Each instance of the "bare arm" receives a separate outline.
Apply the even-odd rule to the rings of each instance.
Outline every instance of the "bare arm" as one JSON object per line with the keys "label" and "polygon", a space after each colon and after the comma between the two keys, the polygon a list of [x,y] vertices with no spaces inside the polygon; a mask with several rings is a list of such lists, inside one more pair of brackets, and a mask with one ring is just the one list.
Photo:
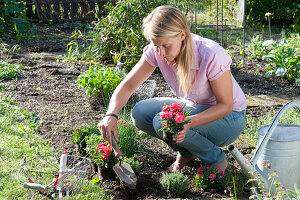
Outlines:
{"label": "bare arm", "polygon": [[[144,81],[148,79],[155,69],[156,68],[152,66],[142,57],[132,70],[129,73],[125,78],[117,87],[113,93],[108,107],[107,113],[112,113],[118,115],[119,112],[126,103],[132,94]],[[106,139],[111,145],[111,133],[113,132],[117,142],[118,141],[117,124],[117,119],[112,116],[106,116],[98,123],[98,127],[104,139]]]}
{"label": "bare arm", "polygon": [[191,119],[191,123],[185,125],[183,130],[179,132],[179,134],[175,137],[175,141],[178,142],[182,142],[188,130],[191,128],[212,122],[217,120],[231,113],[233,108],[233,94],[231,74],[229,70],[225,71],[220,77],[215,80],[211,81],[210,82],[211,87],[214,94],[216,98],[216,104],[211,107],[208,109],[198,114],[187,117],[187,119]]}

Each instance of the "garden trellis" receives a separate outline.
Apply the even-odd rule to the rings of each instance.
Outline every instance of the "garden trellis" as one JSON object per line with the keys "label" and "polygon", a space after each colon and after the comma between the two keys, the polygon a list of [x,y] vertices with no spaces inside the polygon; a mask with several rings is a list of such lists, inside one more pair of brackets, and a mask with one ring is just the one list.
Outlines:
{"label": "garden trellis", "polygon": [[[49,21],[51,20],[55,22],[64,22],[87,21],[92,21],[106,14],[106,10],[104,4],[109,0],[25,0],[27,9],[26,14],[30,19],[37,19],[38,21],[42,20]],[[115,1],[110,1],[113,2]]]}

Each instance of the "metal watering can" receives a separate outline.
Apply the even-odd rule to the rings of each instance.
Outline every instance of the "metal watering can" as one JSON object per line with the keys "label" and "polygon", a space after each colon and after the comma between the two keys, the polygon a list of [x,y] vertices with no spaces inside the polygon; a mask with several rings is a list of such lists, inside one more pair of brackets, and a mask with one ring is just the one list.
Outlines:
{"label": "metal watering can", "polygon": [[273,194],[277,191],[272,181],[272,179],[268,180],[269,176],[268,174],[274,172],[263,166],[263,161],[268,160],[273,169],[275,169],[278,176],[274,178],[288,189],[294,189],[294,184],[300,185],[300,125],[280,123],[278,122],[284,113],[291,107],[297,107],[300,109],[300,102],[290,102],[282,107],[270,125],[264,126],[258,129],[258,144],[255,152],[250,161],[247,160],[233,145],[229,145],[228,149],[241,167],[244,173],[250,178],[254,178],[257,173],[261,179],[253,182],[257,187],[261,182],[264,186],[266,191]]}

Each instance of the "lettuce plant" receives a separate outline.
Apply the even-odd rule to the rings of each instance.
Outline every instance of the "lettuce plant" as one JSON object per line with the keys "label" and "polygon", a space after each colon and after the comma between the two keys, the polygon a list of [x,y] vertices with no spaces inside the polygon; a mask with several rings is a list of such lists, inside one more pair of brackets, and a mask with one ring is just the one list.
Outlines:
{"label": "lettuce plant", "polygon": [[90,67],[88,71],[84,73],[79,75],[79,77],[77,81],[80,87],[84,90],[86,95],[89,96],[96,95],[100,95],[106,98],[109,98],[114,90],[124,78],[126,75],[125,70],[120,71],[120,70],[100,64],[93,66]]}

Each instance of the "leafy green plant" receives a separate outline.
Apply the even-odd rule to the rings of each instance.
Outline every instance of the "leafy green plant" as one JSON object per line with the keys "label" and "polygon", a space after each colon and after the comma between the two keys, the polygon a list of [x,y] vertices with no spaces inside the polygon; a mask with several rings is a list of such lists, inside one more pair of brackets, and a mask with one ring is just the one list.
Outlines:
{"label": "leafy green plant", "polygon": [[188,188],[188,179],[185,175],[180,172],[176,172],[168,174],[163,172],[160,181],[161,186],[163,191],[164,191],[169,195],[174,196],[183,194]]}
{"label": "leafy green plant", "polygon": [[96,135],[100,135],[100,133],[98,129],[95,125],[91,124],[80,124],[82,125],[78,125],[74,128],[73,133],[74,136],[73,137],[74,143],[75,141],[78,145],[80,150],[84,150],[86,147],[86,137],[92,135],[92,134]]}
{"label": "leafy green plant", "polygon": [[104,97],[105,98],[109,98],[113,91],[124,78],[126,74],[124,70],[120,71],[115,69],[116,68],[109,67],[102,64],[95,64],[95,66],[91,66],[88,71],[80,75],[77,81],[80,87],[84,90],[86,95],[89,96],[96,95],[100,95]]}
{"label": "leafy green plant", "polygon": [[223,175],[224,175],[224,172],[223,171],[219,172],[216,170],[215,170],[212,168],[201,166],[202,167],[198,168],[197,172],[194,178],[194,182],[195,186],[196,186],[203,189],[204,190],[208,190],[215,189],[218,191],[222,191],[226,188],[225,187],[227,184],[226,180]]}
{"label": "leafy green plant", "polygon": [[6,33],[8,35],[12,33],[21,34],[22,34],[27,30],[29,29],[29,23],[27,20],[25,12],[26,7],[25,6],[23,1],[9,0],[11,1],[4,0],[0,0],[0,33],[2,34]]}
{"label": "leafy green plant", "polygon": [[266,76],[268,77],[272,76],[276,76],[284,78],[288,80],[295,80],[295,82],[300,84],[300,57],[297,53],[300,49],[299,47],[295,48],[290,47],[287,41],[284,37],[278,44],[274,43],[273,48],[267,55],[263,56],[263,60],[264,59],[272,63],[267,67]]}
{"label": "leafy green plant", "polygon": [[137,173],[140,171],[140,165],[143,163],[137,160],[136,161],[134,157],[127,158],[129,157],[124,156],[126,157],[123,157],[122,162],[124,163],[128,163],[136,174]]}
{"label": "leafy green plant", "polygon": [[262,60],[263,56],[267,54],[268,54],[272,47],[272,44],[276,41],[270,40],[263,41],[262,37],[259,34],[251,39],[250,44],[247,44],[247,47],[250,52],[250,56],[253,58],[260,60]]}
{"label": "leafy green plant", "polygon": [[25,67],[21,66],[23,65],[11,64],[0,61],[0,80],[6,80],[15,79],[21,74],[21,70]]}
{"label": "leafy green plant", "polygon": [[298,184],[295,184],[294,187],[295,191],[288,189],[287,190],[287,196],[288,196],[290,200],[295,200],[300,199],[300,188]]}
{"label": "leafy green plant", "polygon": [[138,60],[142,54],[143,47],[148,43],[142,34],[142,20],[155,8],[160,5],[167,4],[166,0],[151,1],[145,0],[120,0],[115,4],[110,3],[105,6],[109,13],[106,17],[101,18],[96,24],[94,30],[90,31],[86,34],[78,31],[73,36],[74,40],[70,42],[68,46],[69,50],[69,55],[73,55],[73,57],[83,60],[88,59],[97,59],[108,60],[116,62],[122,62],[127,69],[130,70]]}

